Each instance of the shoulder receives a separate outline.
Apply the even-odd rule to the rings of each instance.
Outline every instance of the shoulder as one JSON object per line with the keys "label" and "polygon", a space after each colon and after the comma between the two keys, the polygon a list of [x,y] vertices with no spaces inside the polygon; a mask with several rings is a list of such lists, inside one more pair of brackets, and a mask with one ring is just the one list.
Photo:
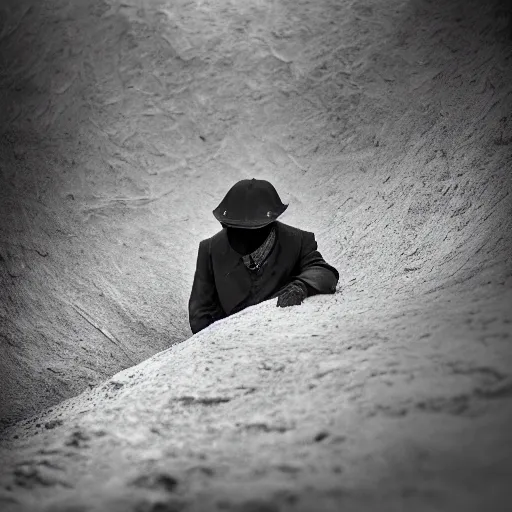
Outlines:
{"label": "shoulder", "polygon": [[289,237],[295,239],[300,239],[307,240],[314,239],[314,233],[297,228],[277,221],[276,224],[276,228],[278,236],[280,235],[284,237]]}
{"label": "shoulder", "polygon": [[301,254],[308,254],[314,251],[318,248],[314,233],[281,223],[277,223],[278,237],[284,245],[294,245]]}
{"label": "shoulder", "polygon": [[205,250],[211,252],[212,248],[225,245],[227,241],[226,229],[221,229],[220,231],[208,238],[201,240],[199,244],[199,250]]}
{"label": "shoulder", "polygon": [[277,233],[279,234],[295,236],[302,236],[302,234],[306,232],[296,227],[285,224],[279,221],[276,221],[275,224]]}

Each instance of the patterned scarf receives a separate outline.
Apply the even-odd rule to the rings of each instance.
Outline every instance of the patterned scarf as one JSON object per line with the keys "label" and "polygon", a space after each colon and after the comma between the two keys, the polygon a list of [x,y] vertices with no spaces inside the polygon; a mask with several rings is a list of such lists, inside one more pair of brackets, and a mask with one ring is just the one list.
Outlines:
{"label": "patterned scarf", "polygon": [[272,229],[266,239],[260,247],[248,255],[242,256],[245,266],[250,270],[258,270],[270,253],[274,245],[276,237],[275,228]]}

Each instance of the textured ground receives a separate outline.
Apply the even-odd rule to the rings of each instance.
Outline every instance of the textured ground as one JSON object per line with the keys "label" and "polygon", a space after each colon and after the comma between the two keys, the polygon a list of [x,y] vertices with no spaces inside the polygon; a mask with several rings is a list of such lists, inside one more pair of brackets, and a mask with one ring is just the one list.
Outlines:
{"label": "textured ground", "polygon": [[[12,511],[331,510],[509,510],[512,467],[512,192],[512,41],[508,38],[510,14],[507,3],[466,1],[180,1],[10,0],[0,5],[0,289],[1,385],[0,506]],[[336,295],[310,298],[301,306],[280,311],[271,300],[218,323],[190,339],[186,310],[198,241],[219,229],[210,212],[235,180],[247,177],[269,178],[289,205],[283,221],[315,232],[324,257],[341,271]]]}

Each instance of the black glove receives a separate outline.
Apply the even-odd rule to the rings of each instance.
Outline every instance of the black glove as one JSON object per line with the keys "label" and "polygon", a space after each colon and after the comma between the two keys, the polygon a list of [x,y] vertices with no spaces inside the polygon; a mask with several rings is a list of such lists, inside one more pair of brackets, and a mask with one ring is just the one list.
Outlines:
{"label": "black glove", "polygon": [[298,281],[293,281],[288,285],[280,292],[279,292],[277,304],[278,307],[287,307],[296,305],[300,305],[307,296],[307,288],[302,282]]}

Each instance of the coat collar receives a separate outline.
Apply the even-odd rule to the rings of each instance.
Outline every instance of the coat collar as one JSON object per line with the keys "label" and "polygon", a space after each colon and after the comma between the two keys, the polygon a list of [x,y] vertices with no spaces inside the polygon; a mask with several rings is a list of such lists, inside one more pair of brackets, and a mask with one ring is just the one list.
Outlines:
{"label": "coat collar", "polygon": [[211,251],[218,256],[221,268],[227,273],[235,269],[238,265],[243,264],[242,256],[234,250],[229,243],[226,229],[223,229],[212,238]]}
{"label": "coat collar", "polygon": [[211,246],[211,253],[215,275],[215,279],[218,296],[225,312],[229,315],[237,305],[247,297],[250,291],[251,285],[251,277],[248,270],[244,264],[241,255],[232,249],[229,243],[225,228],[213,238]]}
{"label": "coat collar", "polygon": [[[225,228],[212,237],[211,241],[211,251],[222,257],[222,267],[228,272],[238,266],[238,264],[243,264],[243,257],[231,247],[228,238],[226,229]],[[275,226],[273,230],[275,234],[275,239],[279,238],[278,234],[282,225],[280,222],[275,222]],[[264,242],[264,244],[269,240],[270,234]],[[258,248],[257,250],[253,252],[258,252]]]}
{"label": "coat collar", "polygon": [[[229,315],[237,305],[247,297],[250,291],[252,282],[250,272],[243,262],[242,256],[233,249],[229,243],[226,230],[224,229],[211,238],[211,253],[214,260],[214,265],[216,277],[217,290],[224,310]],[[281,251],[280,236],[282,229],[280,229],[280,223],[276,222],[276,239],[275,246],[273,250],[274,257],[268,256],[274,261]]]}

